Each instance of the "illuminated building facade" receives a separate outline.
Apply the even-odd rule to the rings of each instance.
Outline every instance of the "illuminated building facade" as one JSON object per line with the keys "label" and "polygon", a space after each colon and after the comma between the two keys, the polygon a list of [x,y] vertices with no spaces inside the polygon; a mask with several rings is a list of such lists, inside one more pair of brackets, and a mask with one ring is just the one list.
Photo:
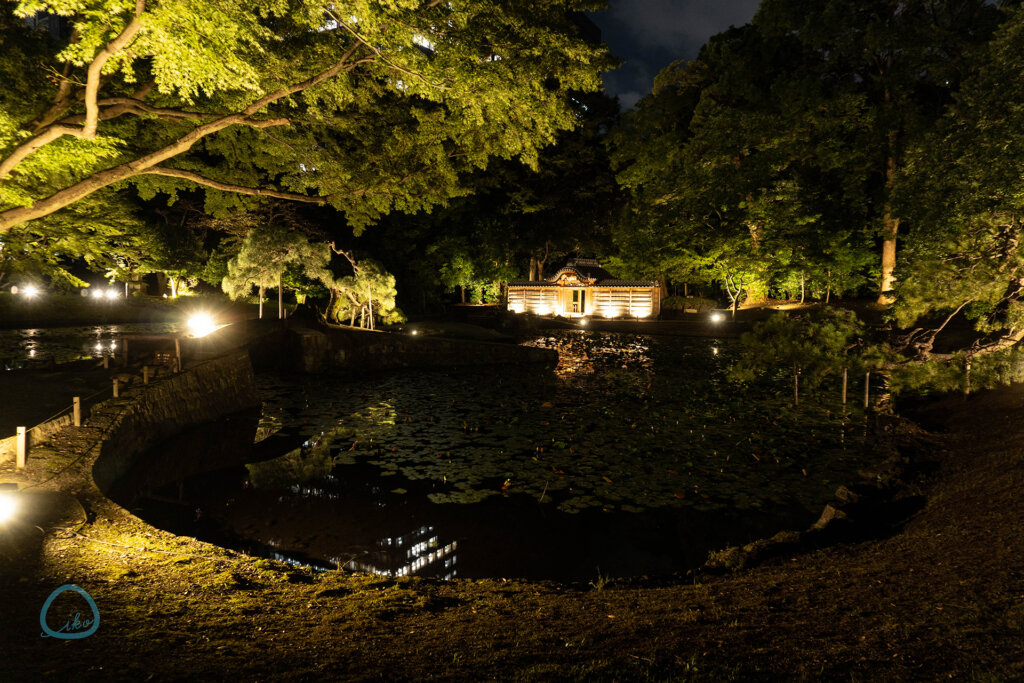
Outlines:
{"label": "illuminated building facade", "polygon": [[411,532],[397,537],[389,537],[378,541],[376,549],[355,560],[349,561],[346,566],[350,569],[384,576],[397,577],[414,575],[440,578],[446,580],[454,579],[457,575],[456,562],[457,540],[443,545],[435,528],[429,525],[422,526]]}
{"label": "illuminated building facade", "polygon": [[571,260],[549,279],[540,281],[511,281],[508,286],[508,309],[516,313],[532,313],[538,315],[556,315],[568,317],[592,316],[610,318],[656,318],[660,312],[660,284],[655,281],[630,281],[614,279],[595,259],[576,258]]}

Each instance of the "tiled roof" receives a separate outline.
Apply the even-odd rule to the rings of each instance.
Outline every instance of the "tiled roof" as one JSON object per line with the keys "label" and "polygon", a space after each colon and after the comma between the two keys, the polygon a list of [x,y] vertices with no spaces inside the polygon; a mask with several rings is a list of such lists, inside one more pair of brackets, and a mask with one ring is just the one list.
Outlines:
{"label": "tiled roof", "polygon": [[576,258],[570,260],[549,279],[538,281],[521,280],[508,282],[509,286],[528,287],[552,287],[561,275],[568,272],[573,274],[582,281],[585,286],[610,287],[655,287],[660,284],[655,281],[643,281],[621,280],[616,279],[602,267],[597,259],[589,258]]}
{"label": "tiled roof", "polygon": [[576,259],[570,259],[564,267],[558,271],[549,279],[553,281],[557,280],[560,275],[567,272],[572,273],[582,280],[591,281],[598,281],[608,279],[612,279],[612,275],[605,270],[596,259],[588,259],[578,258]]}
{"label": "tiled roof", "polygon": [[[633,281],[610,279],[606,279],[595,283],[581,286],[598,287],[655,287],[660,285],[655,281]],[[550,281],[535,281],[522,280],[518,281],[509,281],[508,286],[527,287],[558,287],[558,285]]]}
{"label": "tiled roof", "polygon": [[655,287],[660,285],[660,283],[656,281],[639,281],[623,280],[609,279],[597,282],[595,286],[618,287]]}

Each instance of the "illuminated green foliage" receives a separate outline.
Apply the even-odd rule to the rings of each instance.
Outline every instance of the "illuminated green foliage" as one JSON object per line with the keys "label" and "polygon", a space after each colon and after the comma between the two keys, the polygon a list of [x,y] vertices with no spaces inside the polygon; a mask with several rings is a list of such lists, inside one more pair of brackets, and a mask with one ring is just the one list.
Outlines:
{"label": "illuminated green foliage", "polygon": [[426,209],[465,192],[464,176],[497,157],[535,164],[539,149],[576,124],[567,93],[597,90],[600,70],[611,64],[603,48],[581,40],[570,13],[599,7],[588,0],[543,0],[526,4],[482,0],[381,2],[358,0],[339,6],[299,0],[223,1],[213,5],[195,0],[38,0],[0,7],[0,167],[0,233],[67,207],[104,188],[135,184],[144,198],[205,186],[208,212],[223,212],[248,206],[237,194],[272,196],[332,205],[358,230],[387,212]]}

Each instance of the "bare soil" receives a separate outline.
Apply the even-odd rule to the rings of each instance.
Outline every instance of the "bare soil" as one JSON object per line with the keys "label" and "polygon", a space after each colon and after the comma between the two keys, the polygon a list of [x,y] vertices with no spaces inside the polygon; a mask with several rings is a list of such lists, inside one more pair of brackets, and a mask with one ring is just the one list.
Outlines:
{"label": "bare soil", "polygon": [[[928,502],[899,532],[885,539],[831,547],[723,576],[692,576],[656,582],[641,579],[574,585],[495,580],[442,582],[413,578],[399,580],[334,572],[316,574],[270,561],[251,558],[154,529],[98,495],[81,463],[35,460],[25,474],[2,467],[0,479],[42,482],[67,466],[57,477],[19,495],[32,497],[19,522],[0,533],[0,680],[292,680],[309,679],[724,680],[1024,680],[1024,503],[1024,385],[933,403],[920,418],[933,432],[917,440],[938,467],[921,485]],[[86,589],[96,602],[102,621],[96,634],[76,641],[40,637],[39,610],[53,589],[70,582]],[[80,439],[84,453],[92,433],[67,429],[65,439]],[[55,628],[67,617],[55,611],[47,621]]]}

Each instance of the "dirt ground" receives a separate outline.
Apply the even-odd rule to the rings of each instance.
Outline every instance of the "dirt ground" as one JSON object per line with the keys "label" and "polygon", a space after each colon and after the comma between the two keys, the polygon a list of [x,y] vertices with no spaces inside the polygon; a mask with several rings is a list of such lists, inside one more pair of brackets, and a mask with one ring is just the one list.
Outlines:
{"label": "dirt ground", "polygon": [[[423,679],[608,680],[940,680],[995,681],[1024,680],[1024,446],[1024,385],[933,404],[920,418],[933,432],[928,454],[939,465],[922,484],[928,502],[898,533],[885,539],[839,546],[781,559],[730,575],[567,585],[496,580],[443,582],[414,578],[397,580],[335,572],[316,574],[266,560],[258,560],[153,529],[101,497],[88,483],[84,462],[35,461],[25,474],[0,467],[0,481],[47,482],[19,494],[27,501],[20,522],[0,531],[0,680],[416,680]],[[63,584],[78,584],[94,598],[102,621],[95,634],[75,641],[41,637],[40,610],[49,593]],[[95,435],[84,429],[64,432],[85,449]],[[47,620],[54,628],[68,617],[56,612]]]}

